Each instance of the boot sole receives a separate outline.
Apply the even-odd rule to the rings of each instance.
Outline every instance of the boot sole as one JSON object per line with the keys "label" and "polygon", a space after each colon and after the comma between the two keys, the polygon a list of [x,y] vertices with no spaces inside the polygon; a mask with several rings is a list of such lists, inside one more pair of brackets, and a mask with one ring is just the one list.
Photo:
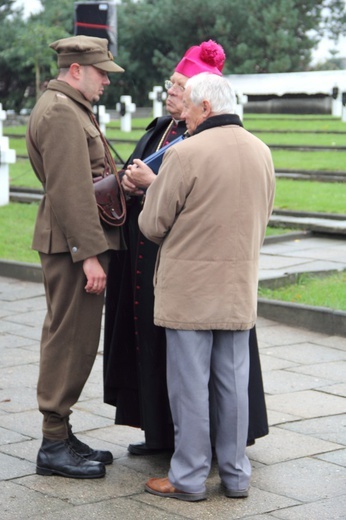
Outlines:
{"label": "boot sole", "polygon": [[54,470],[50,468],[41,468],[43,467],[36,466],[36,474],[43,476],[53,476],[55,475],[69,478],[84,479],[90,479],[101,478],[105,477],[106,472],[105,471],[101,474],[95,475],[83,475],[67,474],[63,472],[58,470]]}

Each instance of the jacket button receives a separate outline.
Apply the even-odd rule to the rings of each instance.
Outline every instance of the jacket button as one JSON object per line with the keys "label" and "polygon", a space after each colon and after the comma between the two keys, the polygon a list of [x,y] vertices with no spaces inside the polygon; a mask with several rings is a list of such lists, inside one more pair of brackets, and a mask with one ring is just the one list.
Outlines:
{"label": "jacket button", "polygon": [[78,250],[79,249],[75,246],[73,246],[72,249],[72,253],[76,253]]}

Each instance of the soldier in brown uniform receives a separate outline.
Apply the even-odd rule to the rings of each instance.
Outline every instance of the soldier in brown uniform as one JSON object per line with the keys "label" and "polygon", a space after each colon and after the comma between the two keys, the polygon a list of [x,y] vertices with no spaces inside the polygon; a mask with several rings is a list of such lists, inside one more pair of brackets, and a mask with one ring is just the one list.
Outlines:
{"label": "soldier in brown uniform", "polygon": [[93,115],[92,104],[98,101],[109,81],[108,72],[124,72],[113,60],[106,39],[83,36],[76,36],[56,41],[49,46],[58,53],[59,73],[57,79],[51,81],[34,108],[28,125],[27,146],[31,164],[44,189],[45,193],[38,211],[32,247],[40,253],[47,304],[47,312],[42,331],[40,367],[37,392],[39,409],[43,415],[43,441],[37,457],[37,473],[41,475],[55,474],[76,478],[96,478],[105,476],[105,464],[111,464],[114,458],[110,452],[92,449],[74,436],[69,421],[72,406],[77,402],[92,368],[98,348],[104,295],[110,250],[117,250],[123,248],[119,228],[104,228],[100,222],[93,187],[93,178],[101,175],[105,169],[105,147]]}

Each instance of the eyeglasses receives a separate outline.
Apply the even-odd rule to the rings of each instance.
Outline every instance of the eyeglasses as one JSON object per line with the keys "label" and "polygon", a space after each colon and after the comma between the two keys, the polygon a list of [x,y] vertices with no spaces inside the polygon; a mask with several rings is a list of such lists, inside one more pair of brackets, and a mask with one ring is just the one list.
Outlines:
{"label": "eyeglasses", "polygon": [[182,92],[185,90],[185,87],[176,83],[173,83],[173,82],[169,80],[165,80],[164,85],[166,90],[173,89],[177,91]]}

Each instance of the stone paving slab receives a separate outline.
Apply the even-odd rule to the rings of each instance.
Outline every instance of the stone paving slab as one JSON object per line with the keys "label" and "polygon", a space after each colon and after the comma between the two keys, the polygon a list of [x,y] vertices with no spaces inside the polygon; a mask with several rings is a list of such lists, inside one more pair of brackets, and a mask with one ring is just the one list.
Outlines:
{"label": "stone paving slab", "polygon": [[[28,341],[24,338],[16,338],[17,343],[22,343],[23,348],[13,345],[14,341],[13,343],[10,339],[6,346],[2,350],[2,357],[0,361],[0,366],[1,368],[17,366],[26,365],[27,363],[34,364],[38,362],[37,357],[37,343],[35,346],[35,351],[30,352],[26,347],[28,346]],[[14,337],[8,334],[8,338],[12,338]],[[4,341],[8,342],[6,339]]]}
{"label": "stone paving slab", "polygon": [[345,383],[333,385],[327,387],[323,387],[323,391],[327,393],[329,393],[333,395],[338,395],[342,397],[346,398],[346,381]]}
{"label": "stone paving slab", "polygon": [[300,419],[302,418],[297,415],[288,414],[288,413],[280,411],[275,411],[271,409],[270,410],[267,405],[268,422],[269,426],[275,426],[292,422],[302,420]]}
{"label": "stone paving slab", "polygon": [[264,381],[264,387],[265,391],[268,395],[272,395],[290,392],[295,393],[300,390],[315,389],[331,384],[331,381],[325,379],[321,379],[296,373],[294,373],[294,366],[289,370],[271,370],[270,372],[266,372],[266,377]]}
{"label": "stone paving slab", "polygon": [[251,456],[251,460],[259,462],[267,466],[281,462],[319,455],[337,450],[342,449],[344,445],[322,440],[315,436],[298,433],[294,431],[284,429],[284,426],[280,427],[275,427],[271,426],[269,435],[257,441],[251,450],[248,450]]}
{"label": "stone paving slab", "polygon": [[[7,414],[12,413],[24,412],[28,410],[36,410],[37,406],[36,393],[29,391],[25,391],[28,389],[22,388],[13,387],[9,387],[0,390],[0,410]],[[2,376],[2,372],[0,370],[0,377]]]}
{"label": "stone paving slab", "polygon": [[316,379],[321,380],[320,378],[324,378],[329,379],[330,382],[334,382],[342,381],[345,376],[346,372],[346,361],[338,360],[340,361],[336,361],[325,363],[317,363],[317,364],[294,367],[290,369],[293,372],[302,374],[306,374],[310,375]]}
{"label": "stone paving slab", "polygon": [[261,250],[259,267],[260,273],[260,280],[264,280],[280,278],[285,278],[288,274],[308,272],[319,272],[335,270],[342,270],[346,269],[346,239],[335,238],[318,237],[311,235],[301,238],[294,238],[283,241],[273,242],[265,242]]}
{"label": "stone paving slab", "polygon": [[61,519],[70,517],[65,512],[68,506],[64,501],[50,497],[45,496],[41,491],[35,492],[24,487],[16,481],[2,481],[0,488],[0,507],[2,520],[25,520],[29,518],[33,520],[42,520],[48,518],[51,511],[58,511]]}
{"label": "stone paving slab", "polygon": [[25,460],[21,460],[16,457],[0,453],[0,481],[4,481],[12,479],[16,479],[19,477],[32,474],[35,470],[34,464],[29,462]]}
{"label": "stone paving slab", "polygon": [[[66,506],[63,510],[63,514],[58,510],[46,514],[40,518],[47,520],[60,520],[63,518],[70,520],[92,519],[101,520],[149,520],[183,520],[189,517],[184,516],[178,516],[174,513],[170,514],[165,512],[159,508],[153,508],[137,500],[135,495],[134,497],[118,498],[91,504],[79,506]],[[37,520],[37,516],[29,516],[27,520]]]}
{"label": "stone paving slab", "polygon": [[283,520],[345,520],[346,502],[345,496],[339,496],[331,499],[321,500],[312,504],[306,504],[294,507],[286,510],[276,511],[274,517]]}
{"label": "stone paving slab", "polygon": [[320,416],[316,415],[316,417],[310,419],[302,420],[298,422],[289,422],[283,425],[285,429],[301,433],[332,442],[346,445],[346,413],[341,413],[336,415]]}
{"label": "stone paving slab", "polygon": [[[222,493],[215,459],[207,483],[208,501],[193,504],[152,496],[144,491],[144,484],[150,476],[166,476],[170,457],[169,453],[146,457],[131,456],[126,449],[129,443],[143,441],[143,432],[135,428],[114,425],[114,408],[102,402],[102,342],[92,373],[71,418],[74,430],[83,441],[96,448],[112,450],[115,458],[114,464],[107,467],[107,478],[90,481],[39,476],[35,474],[35,459],[41,440],[41,417],[36,407],[36,381],[38,370],[40,322],[43,318],[45,305],[41,284],[0,279],[0,520],[79,520],[84,518],[163,520],[195,519],[294,520],[344,520],[346,489],[346,426],[345,403],[346,386],[344,365],[346,358],[346,338],[282,324],[266,318],[259,318],[257,326],[270,428],[270,434],[248,449],[253,472],[249,499],[243,500],[228,500]],[[17,298],[19,303],[18,313],[14,312]]]}
{"label": "stone paving slab", "polygon": [[334,498],[345,495],[346,469],[331,463],[308,457],[299,459],[286,461],[266,467],[257,469],[252,478],[253,485],[260,488],[292,499],[304,503],[317,502],[323,499]]}
{"label": "stone paving slab", "polygon": [[[279,359],[290,361],[289,366],[303,365],[310,365],[313,360],[318,363],[333,361],[346,360],[346,352],[341,351],[338,349],[330,348],[311,342],[307,342],[296,345],[291,345],[288,350],[287,347],[277,346],[271,350],[271,352],[266,351],[265,356],[275,360]],[[260,360],[263,360],[264,355],[262,355]],[[263,362],[262,364],[262,370],[263,368]]]}
{"label": "stone paving slab", "polygon": [[287,215],[283,216],[273,214],[270,218],[269,225],[276,225],[280,228],[280,224],[284,227],[292,228],[296,228],[323,233],[324,232],[339,234],[346,234],[346,220],[333,220],[321,218],[310,217],[293,217]]}
{"label": "stone paving slab", "polygon": [[323,460],[342,466],[346,469],[346,449],[341,449],[334,452],[330,452],[325,454],[322,454],[315,457],[319,459]]}
{"label": "stone paving slab", "polygon": [[278,395],[267,395],[266,398],[267,406],[271,409],[278,411],[290,413],[298,415],[302,418],[308,418],[328,416],[343,413],[345,409],[345,399],[314,390],[304,390],[304,391],[276,394]]}

